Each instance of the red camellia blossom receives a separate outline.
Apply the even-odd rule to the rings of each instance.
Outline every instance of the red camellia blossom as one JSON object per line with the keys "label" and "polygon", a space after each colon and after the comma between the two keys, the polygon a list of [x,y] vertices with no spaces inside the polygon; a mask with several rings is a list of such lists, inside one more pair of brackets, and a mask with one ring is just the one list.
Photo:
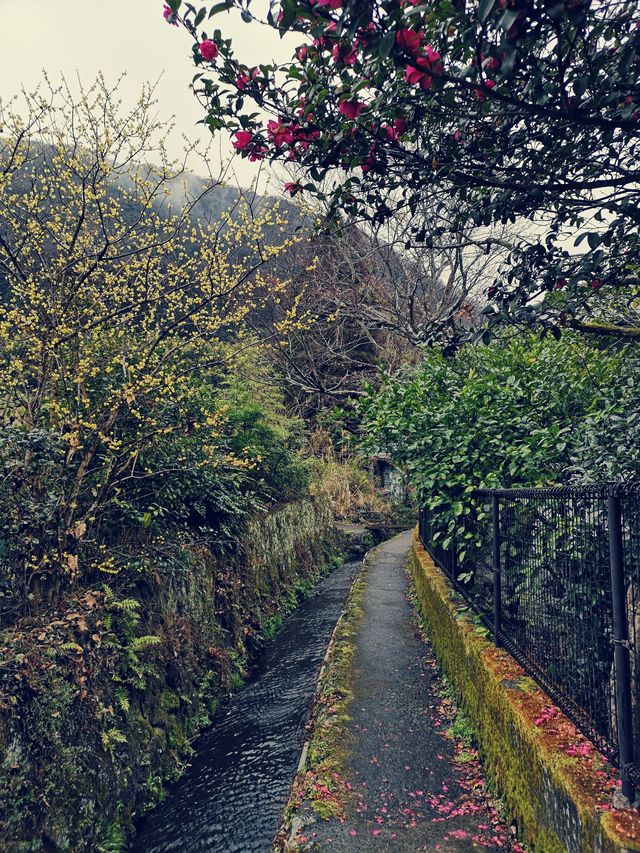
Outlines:
{"label": "red camellia blossom", "polygon": [[166,21],[174,26],[178,26],[178,16],[168,5],[164,5],[163,10],[163,16]]}
{"label": "red camellia blossom", "polygon": [[381,126],[381,129],[388,141],[395,141],[406,132],[409,123],[403,118],[398,118],[393,121],[392,125],[385,125]]}
{"label": "red camellia blossom", "polygon": [[409,53],[413,55],[417,54],[420,50],[423,40],[423,35],[415,30],[406,28],[397,31],[395,40],[397,45]]}
{"label": "red camellia blossom", "polygon": [[339,113],[348,119],[353,120],[357,119],[358,117],[365,108],[365,104],[357,100],[344,100],[339,103],[338,110]]}
{"label": "red camellia blossom", "polygon": [[247,148],[250,144],[253,138],[253,134],[248,131],[237,131],[235,134],[235,138],[232,142],[233,147],[237,150],[243,150]]}
{"label": "red camellia blossom", "polygon": [[299,193],[303,192],[303,188],[302,185],[296,182],[286,182],[284,185],[284,191],[288,193],[293,197]]}
{"label": "red camellia blossom", "polygon": [[370,147],[367,156],[360,166],[362,172],[366,174],[368,172],[376,165],[377,159],[377,152],[375,144]]}
{"label": "red camellia blossom", "polygon": [[357,47],[352,47],[345,50],[340,44],[335,44],[333,48],[332,57],[334,62],[337,64],[341,62],[344,65],[349,67],[355,64],[357,57]]}
{"label": "red camellia blossom", "polygon": [[269,151],[268,147],[255,145],[249,149],[248,158],[251,162],[254,162],[264,160],[267,155],[268,155]]}
{"label": "red camellia blossom", "polygon": [[291,144],[295,138],[295,129],[279,120],[270,119],[267,125],[267,133],[269,137],[278,149],[284,145]]}
{"label": "red camellia blossom", "polygon": [[[479,88],[475,90],[476,98],[480,101],[486,100],[487,96],[486,92]],[[496,86],[496,82],[493,80],[486,80],[483,84],[486,89],[492,89]]]}
{"label": "red camellia blossom", "polygon": [[421,57],[417,60],[419,65],[424,65],[426,61],[434,68],[441,65],[440,60],[440,54],[429,44],[427,44],[424,49],[424,57]]}
{"label": "red camellia blossom", "polygon": [[250,78],[244,74],[240,74],[236,79],[236,85],[239,90],[245,90],[247,86],[250,82]]}
{"label": "red camellia blossom", "polygon": [[424,71],[409,64],[405,70],[405,80],[411,85],[420,85],[422,89],[426,90],[430,88],[433,81],[431,76]]}
{"label": "red camellia blossom", "polygon": [[595,279],[590,282],[591,289],[595,291],[599,289],[604,285],[604,281],[600,279]]}
{"label": "red camellia blossom", "polygon": [[404,118],[394,118],[393,125],[398,135],[402,135],[407,132],[408,126],[408,121]]}
{"label": "red camellia blossom", "polygon": [[198,46],[198,50],[202,58],[206,61],[210,61],[214,59],[218,56],[218,47],[216,43],[208,39],[204,39]]}
{"label": "red camellia blossom", "polygon": [[314,0],[313,5],[318,8],[324,7],[332,10],[336,10],[342,8],[342,0]]}
{"label": "red camellia blossom", "polygon": [[432,73],[438,74],[442,72],[442,66],[440,54],[429,43],[422,48],[422,52],[415,57],[413,64],[407,66],[405,70],[405,80],[411,85],[419,85],[422,89],[426,90],[430,88],[433,82]]}

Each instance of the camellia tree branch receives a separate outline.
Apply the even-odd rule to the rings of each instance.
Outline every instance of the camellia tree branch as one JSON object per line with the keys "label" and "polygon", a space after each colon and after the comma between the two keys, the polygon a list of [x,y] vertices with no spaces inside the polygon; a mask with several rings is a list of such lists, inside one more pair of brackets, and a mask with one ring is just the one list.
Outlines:
{"label": "camellia tree branch", "polygon": [[[193,57],[198,69],[192,86],[202,102],[210,130],[230,133],[234,146],[245,159],[289,162],[299,166],[298,178],[284,185],[289,194],[316,194],[334,213],[381,223],[403,211],[412,216],[425,201],[457,211],[448,227],[454,235],[473,225],[488,227],[530,217],[540,238],[517,246],[509,258],[507,272],[490,287],[488,321],[542,322],[554,328],[575,323],[604,298],[628,306],[638,295],[626,282],[636,279],[639,255],[640,189],[640,10],[635,0],[435,0],[281,0],[263,4],[234,0],[197,7],[179,0],[170,0],[164,11],[169,23],[184,25],[193,38]],[[233,43],[214,27],[220,13],[236,10],[248,22],[272,27],[281,34],[299,32],[301,41],[289,64],[248,66],[237,60]],[[409,228],[410,240],[427,244],[438,235]]]}

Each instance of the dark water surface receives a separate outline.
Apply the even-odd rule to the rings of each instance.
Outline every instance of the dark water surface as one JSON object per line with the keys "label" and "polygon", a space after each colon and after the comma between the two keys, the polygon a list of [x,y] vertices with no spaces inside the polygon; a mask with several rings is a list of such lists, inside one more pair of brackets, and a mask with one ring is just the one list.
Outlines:
{"label": "dark water surface", "polygon": [[264,649],[249,683],[242,687],[216,718],[213,728],[196,742],[196,752],[186,773],[169,791],[166,800],[142,820],[131,848],[136,853],[168,853],[172,851],[197,853],[269,853],[298,763],[309,709],[319,668],[351,583],[360,568],[360,563],[348,563],[336,569],[318,584],[313,593],[288,617],[279,633]]}

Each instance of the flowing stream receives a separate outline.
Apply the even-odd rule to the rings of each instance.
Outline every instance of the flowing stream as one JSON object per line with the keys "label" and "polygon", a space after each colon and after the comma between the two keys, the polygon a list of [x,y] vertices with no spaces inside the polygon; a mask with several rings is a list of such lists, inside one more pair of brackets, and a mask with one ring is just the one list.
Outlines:
{"label": "flowing stream", "polygon": [[304,737],[304,725],[307,719],[318,672],[334,627],[340,615],[347,591],[362,564],[353,562],[340,566],[318,584],[311,595],[287,618],[278,634],[263,650],[249,680],[219,713],[212,729],[200,737],[186,774],[171,787],[164,802],[142,819],[131,848],[136,853],[206,853],[269,853],[297,766]]}

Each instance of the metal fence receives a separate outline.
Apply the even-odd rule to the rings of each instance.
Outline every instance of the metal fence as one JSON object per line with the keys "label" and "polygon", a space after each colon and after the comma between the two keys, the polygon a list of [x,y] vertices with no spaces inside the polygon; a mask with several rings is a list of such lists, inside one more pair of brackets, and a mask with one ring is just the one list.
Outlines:
{"label": "metal fence", "polygon": [[594,486],[535,489],[482,490],[475,493],[465,516],[465,534],[443,548],[434,528],[434,517],[426,507],[420,511],[419,528],[421,542],[493,635],[497,644],[504,646],[608,759],[621,769],[623,792],[633,802],[635,789],[640,785],[640,650],[636,641],[640,641],[640,485],[603,484]]}

